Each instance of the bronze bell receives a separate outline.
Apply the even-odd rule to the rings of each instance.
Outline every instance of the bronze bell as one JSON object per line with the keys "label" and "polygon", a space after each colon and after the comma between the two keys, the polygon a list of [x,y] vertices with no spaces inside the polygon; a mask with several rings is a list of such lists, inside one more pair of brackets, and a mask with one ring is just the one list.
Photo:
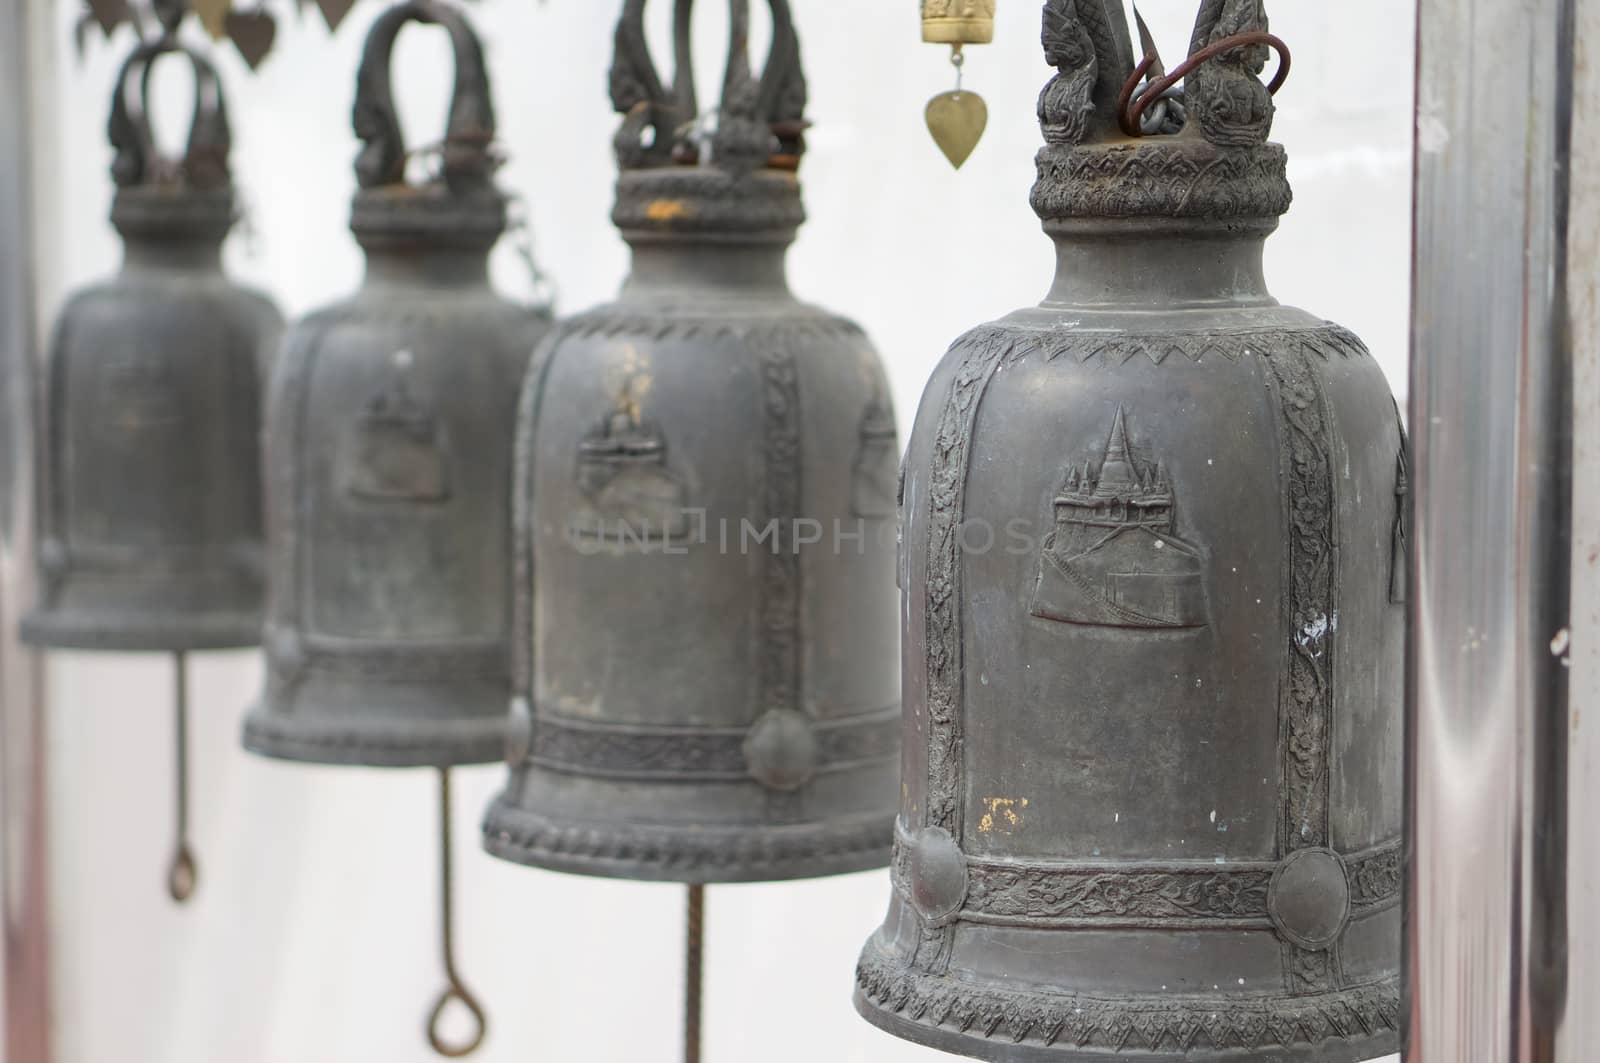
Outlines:
{"label": "bronze bell", "polygon": [[[367,258],[365,282],[356,294],[297,323],[287,336],[270,391],[266,435],[269,583],[266,690],[245,724],[244,745],[255,753],[294,761],[382,767],[431,766],[439,769],[446,988],[427,1027],[433,1047],[444,1056],[468,1055],[485,1038],[485,1013],[455,972],[451,926],[450,766],[497,761],[504,755],[509,677],[511,468],[517,396],[529,356],[550,325],[548,313],[501,299],[489,284],[488,255],[507,227],[507,198],[496,186],[495,120],[481,45],[461,11],[437,0],[408,0],[380,15],[367,38],[358,77],[353,127],[362,141],[351,227]],[[447,131],[434,172],[421,184],[408,182],[406,147],[391,91],[390,57],[399,31],[410,22],[442,26],[455,48],[456,78]],[[445,1043],[438,1020],[453,999],[472,1011],[477,1029],[465,1044]]]}
{"label": "bronze bell", "polygon": [[[903,1039],[988,1060],[1289,1061],[1348,1063],[1397,1051],[1400,1004],[1403,624],[1395,571],[1405,564],[1403,435],[1384,374],[1354,334],[1271,298],[1262,274],[1263,243],[1291,202],[1283,148],[1267,142],[1287,48],[1269,32],[1261,0],[1206,2],[1186,62],[1168,75],[1151,47],[1136,71],[1121,0],[1048,0],[1043,45],[1057,72],[1039,101],[1046,142],[1031,200],[1060,256],[1047,300],[959,338],[929,383],[907,456],[904,492],[905,773],[887,920],[861,954],[855,1004],[868,1020]],[[1281,58],[1271,90],[1260,78],[1272,50]]]}
{"label": "bronze bell", "polygon": [[[289,332],[273,383],[266,434],[270,598],[267,625],[268,678],[264,695],[245,725],[245,745],[254,752],[291,760],[379,766],[443,766],[497,761],[504,753],[508,666],[511,449],[518,390],[529,355],[549,325],[546,314],[502,299],[488,284],[487,257],[506,226],[506,197],[495,185],[494,115],[480,45],[464,15],[443,3],[421,0],[393,7],[377,20],[368,37],[359,73],[353,125],[362,141],[351,227],[367,258],[366,282],[352,298],[309,315]],[[410,21],[444,26],[454,45],[458,74],[437,176],[420,186],[405,180],[406,149],[391,93],[389,60],[398,31]]]}
{"label": "bronze bell", "polygon": [[[266,298],[232,284],[221,270],[221,244],[236,219],[236,200],[228,166],[230,135],[220,81],[210,61],[165,35],[136,49],[118,72],[109,126],[117,188],[111,218],[126,246],[120,275],[74,295],[57,322],[48,368],[48,471],[40,549],[43,601],[22,623],[23,638],[41,646],[103,650],[180,651],[254,646],[260,642],[262,581],[259,461],[260,379],[283,325]],[[142,94],[152,63],[168,53],[187,57],[196,75],[197,103],[185,154],[179,161],[158,156]]]}
{"label": "bronze bell", "polygon": [[[786,283],[785,253],[804,217],[797,171],[804,147],[806,88],[788,2],[772,0],[773,45],[762,75],[752,75],[747,52],[748,0],[731,2],[733,45],[715,129],[698,117],[693,71],[681,65],[672,90],[663,87],[644,45],[644,0],[625,3],[611,78],[614,105],[625,117],[615,141],[621,170],[613,219],[632,248],[632,271],[617,301],[566,320],[533,358],[519,433],[513,777],[485,818],[487,850],[512,861],[584,874],[697,883],[792,879],[883,866],[891,837],[898,751],[893,518],[898,449],[883,367],[858,326],[796,300]],[[678,20],[678,55],[690,54],[687,20]]]}
{"label": "bronze bell", "polygon": [[[43,600],[21,623],[22,639],[39,646],[90,650],[174,652],[177,664],[178,840],[168,886],[175,900],[188,900],[197,874],[187,835],[187,651],[255,646],[260,640],[262,597],[262,525],[258,444],[262,378],[282,328],[281,316],[265,297],[230,283],[221,266],[221,247],[238,214],[229,165],[230,133],[221,83],[209,59],[177,43],[175,34],[185,6],[161,3],[162,34],[138,46],[118,71],[109,124],[116,189],[111,218],[126,247],[119,275],[75,294],[60,315],[49,355],[39,557]],[[162,158],[156,147],[144,96],[153,63],[170,54],[185,57],[194,71],[197,100],[183,158]]]}

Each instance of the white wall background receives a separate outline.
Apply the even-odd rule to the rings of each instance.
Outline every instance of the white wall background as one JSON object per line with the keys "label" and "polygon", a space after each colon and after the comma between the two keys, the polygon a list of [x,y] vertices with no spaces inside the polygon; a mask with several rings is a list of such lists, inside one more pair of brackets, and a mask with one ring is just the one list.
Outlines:
{"label": "white wall background", "polygon": [[[433,775],[287,767],[247,757],[237,746],[239,720],[261,677],[255,655],[203,655],[194,663],[196,825],[204,881],[196,904],[180,912],[161,889],[170,840],[170,667],[164,659],[61,653],[50,662],[58,1026],[62,1063],[423,1063],[422,1016],[439,987]],[[989,98],[992,126],[977,154],[958,175],[942,161],[921,124],[926,98],[951,86],[945,52],[920,44],[914,0],[796,0],[817,122],[804,172],[811,219],[790,259],[796,291],[862,321],[884,352],[905,424],[936,359],[965,328],[1037,299],[1047,288],[1053,255],[1026,203],[1036,146],[1033,101],[1048,73],[1039,54],[1035,0],[1002,0],[998,44],[971,52],[967,84]],[[1274,135],[1289,147],[1297,206],[1269,246],[1269,272],[1279,297],[1356,328],[1403,388],[1408,306],[1412,25],[1391,0],[1276,0],[1273,26],[1297,51]],[[480,855],[475,826],[502,773],[493,767],[459,773],[457,815],[462,966],[494,1016],[484,1062],[668,1063],[678,1058],[682,890],[537,873]],[[233,274],[270,291],[292,315],[349,291],[360,279],[361,259],[345,228],[355,146],[348,120],[360,40],[381,5],[363,0],[334,37],[313,10],[280,26],[278,53],[252,76],[229,47],[220,57],[234,116],[236,172],[251,201],[254,236],[233,238],[226,255]],[[530,201],[541,260],[558,279],[569,312],[611,296],[627,262],[610,224],[613,119],[605,95],[614,0],[488,0],[474,9],[492,66],[503,139],[513,158],[502,180]],[[706,1057],[711,1063],[935,1059],[866,1026],[849,1007],[856,950],[883,914],[888,879],[880,872],[809,883],[710,890]],[[95,40],[81,60],[70,45],[78,4],[58,0],[57,182],[38,230],[52,244],[42,282],[48,317],[66,291],[116,267],[104,128],[111,76],[132,39]],[[413,28],[402,37],[396,82],[415,143],[441,132],[450,76],[442,38]],[[1146,0],[1169,62],[1183,51],[1196,0]],[[705,12],[702,85],[719,83],[723,12]],[[157,79],[167,141],[183,133],[182,81]],[[510,293],[527,289],[515,257],[502,250],[496,271]]]}

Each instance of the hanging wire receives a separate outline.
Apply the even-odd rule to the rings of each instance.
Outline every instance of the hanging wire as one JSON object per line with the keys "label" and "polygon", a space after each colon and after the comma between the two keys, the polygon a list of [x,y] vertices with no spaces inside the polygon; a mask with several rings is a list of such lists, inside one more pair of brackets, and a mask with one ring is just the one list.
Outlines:
{"label": "hanging wire", "polygon": [[703,984],[704,898],[704,885],[692,883],[687,890],[687,913],[685,971],[684,1063],[700,1063]]}
{"label": "hanging wire", "polygon": [[197,864],[189,841],[189,799],[188,728],[189,704],[186,653],[180,650],[174,654],[175,676],[175,718],[176,842],[168,877],[168,892],[177,904],[186,904],[193,897],[198,881]]}
{"label": "hanging wire", "polygon": [[[463,983],[456,967],[454,931],[453,850],[451,818],[451,777],[449,767],[440,768],[439,805],[440,828],[441,914],[443,957],[447,986],[430,1012],[427,1024],[427,1034],[430,1045],[438,1055],[448,1058],[460,1058],[472,1054],[484,1043],[488,1026],[486,1012],[476,996]],[[445,1042],[441,1029],[443,1015],[453,1001],[461,1004],[470,1014],[474,1028],[471,1038],[457,1044]]]}

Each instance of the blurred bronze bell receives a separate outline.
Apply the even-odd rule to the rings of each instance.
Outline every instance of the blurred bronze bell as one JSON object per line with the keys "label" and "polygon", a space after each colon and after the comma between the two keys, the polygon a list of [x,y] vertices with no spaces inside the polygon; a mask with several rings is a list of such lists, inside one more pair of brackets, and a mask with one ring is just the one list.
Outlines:
{"label": "blurred bronze bell", "polygon": [[[898,760],[893,518],[898,450],[885,376],[875,351],[856,325],[795,300],[785,281],[785,253],[804,217],[798,178],[806,91],[788,2],[773,0],[773,49],[759,80],[747,59],[748,0],[731,3],[734,44],[714,133],[699,121],[692,71],[681,65],[672,91],[663,88],[645,47],[642,0],[628,0],[621,19],[611,80],[615,108],[626,116],[616,142],[621,170],[614,219],[632,249],[632,272],[618,301],[567,320],[534,357],[520,426],[518,452],[517,695],[510,784],[488,812],[484,836],[490,853],[518,862],[585,874],[700,883],[801,878],[882,866],[889,852]],[[678,55],[690,54],[687,19],[679,19]]]}
{"label": "blurred bronze bell", "polygon": [[[52,647],[131,651],[180,651],[254,646],[260,642],[262,584],[259,438],[261,379],[282,328],[280,315],[264,297],[230,283],[221,268],[221,245],[237,216],[228,164],[230,137],[221,84],[208,59],[179,45],[170,31],[136,49],[118,72],[109,127],[117,189],[111,217],[126,246],[121,274],[73,296],[58,320],[49,359],[45,490],[40,554],[43,600],[21,627],[26,641]],[[169,53],[185,56],[195,72],[197,103],[183,159],[162,159],[155,146],[144,96],[153,62]]]}
{"label": "blurred bronze bell", "polygon": [[[254,752],[298,761],[385,766],[438,766],[495,761],[503,757],[509,669],[511,450],[518,390],[529,355],[549,325],[546,314],[501,299],[488,283],[488,255],[506,227],[506,198],[495,184],[495,121],[480,44],[462,13],[444,4],[421,0],[396,6],[379,18],[368,38],[359,73],[353,125],[362,141],[351,228],[367,255],[366,281],[355,296],[297,322],[286,339],[269,400],[266,446],[270,596],[266,639],[268,675],[264,696],[245,724],[245,745]],[[396,35],[410,21],[441,25],[452,39],[458,71],[438,176],[419,186],[406,180],[407,153],[392,97],[389,64]]]}
{"label": "blurred bronze bell", "polygon": [[1045,137],[1032,202],[1060,253],[1055,287],[1044,301],[957,340],[930,382],[907,456],[904,495],[905,775],[888,918],[861,955],[856,1004],[870,1022],[911,1041],[991,1061],[1286,1061],[1348,1063],[1397,1051],[1400,1016],[1403,610],[1405,480],[1402,430],[1382,371],[1353,333],[1272,299],[1262,276],[1263,243],[1291,202],[1284,149],[1268,142],[1274,103],[1259,75],[1282,42],[1270,36],[1260,0],[1206,2],[1185,64],[1167,76],[1153,58],[1139,69],[1154,81],[1139,90],[1121,0],[1050,0],[1045,5],[1045,51],[1059,71],[1039,101]]}

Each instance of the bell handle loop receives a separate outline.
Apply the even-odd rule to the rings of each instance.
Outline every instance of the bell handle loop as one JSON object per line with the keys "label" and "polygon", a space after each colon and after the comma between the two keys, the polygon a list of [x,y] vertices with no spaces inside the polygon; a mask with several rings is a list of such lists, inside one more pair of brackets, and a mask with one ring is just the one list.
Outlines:
{"label": "bell handle loop", "polygon": [[[196,98],[183,158],[178,161],[182,178],[194,188],[221,188],[229,183],[228,158],[231,147],[231,135],[220,77],[211,62],[198,52],[181,44],[170,33],[140,44],[121,65],[116,79],[107,135],[116,152],[111,170],[115,183],[122,189],[171,179],[175,175],[162,172],[161,159],[155,140],[148,107],[149,91],[155,60],[167,54],[184,54],[194,71]],[[137,106],[130,102],[129,91],[136,74],[138,79]]]}
{"label": "bell handle loop", "polygon": [[[441,767],[439,783],[439,831],[441,886],[441,933],[444,970],[448,984],[430,1011],[426,1026],[428,1041],[437,1054],[446,1058],[462,1058],[475,1052],[484,1042],[488,1028],[487,1014],[481,1002],[465,985],[459,974],[455,956],[452,804],[450,767]],[[440,1029],[443,1015],[453,1000],[465,1007],[473,1020],[473,1032],[466,1040],[453,1044],[446,1041]]]}
{"label": "bell handle loop", "polygon": [[1139,91],[1139,84],[1159,60],[1154,54],[1147,54],[1125,83],[1118,102],[1119,125],[1125,135],[1136,138],[1143,136],[1141,121],[1146,110],[1197,68],[1223,54],[1241,47],[1264,45],[1272,48],[1279,56],[1279,67],[1268,87],[1269,94],[1276,95],[1286,81],[1291,69],[1292,56],[1288,45],[1277,36],[1264,32],[1251,32],[1225,37],[1195,52],[1173,70],[1151,82],[1143,91]]}
{"label": "bell handle loop", "polygon": [[362,189],[404,184],[407,149],[393,96],[391,66],[393,49],[400,30],[410,22],[443,27],[451,38],[455,62],[455,80],[446,133],[443,141],[444,179],[453,188],[469,185],[488,185],[494,166],[492,148],[496,133],[496,122],[482,45],[463,12],[439,0],[409,0],[384,12],[369,31],[359,68],[352,124],[364,145],[355,163],[356,176]]}
{"label": "bell handle loop", "polygon": [[[679,128],[698,118],[698,97],[692,52],[694,0],[674,0],[674,81],[670,92],[663,83],[649,49],[643,21],[648,0],[626,0],[616,33],[616,66],[613,71],[613,100],[619,113],[627,114],[644,102],[655,112],[658,141],[665,132],[668,140]],[[776,124],[800,121],[800,114],[784,114],[784,98],[801,74],[799,41],[789,0],[768,0],[773,20],[771,47],[759,81],[757,114]],[[730,93],[746,77],[751,77],[748,53],[749,21],[749,0],[730,0],[730,46],[721,103],[726,106]],[[670,151],[670,145],[657,144],[656,151],[663,155]],[[635,97],[642,91],[643,102]]]}
{"label": "bell handle loop", "polygon": [[[799,63],[798,38],[788,0],[769,0],[773,21],[772,42],[759,82],[756,113],[772,121],[779,120],[776,110],[780,93],[797,71]],[[724,80],[723,99],[725,106],[731,94],[753,75],[749,60],[749,0],[730,0],[730,56]]]}

